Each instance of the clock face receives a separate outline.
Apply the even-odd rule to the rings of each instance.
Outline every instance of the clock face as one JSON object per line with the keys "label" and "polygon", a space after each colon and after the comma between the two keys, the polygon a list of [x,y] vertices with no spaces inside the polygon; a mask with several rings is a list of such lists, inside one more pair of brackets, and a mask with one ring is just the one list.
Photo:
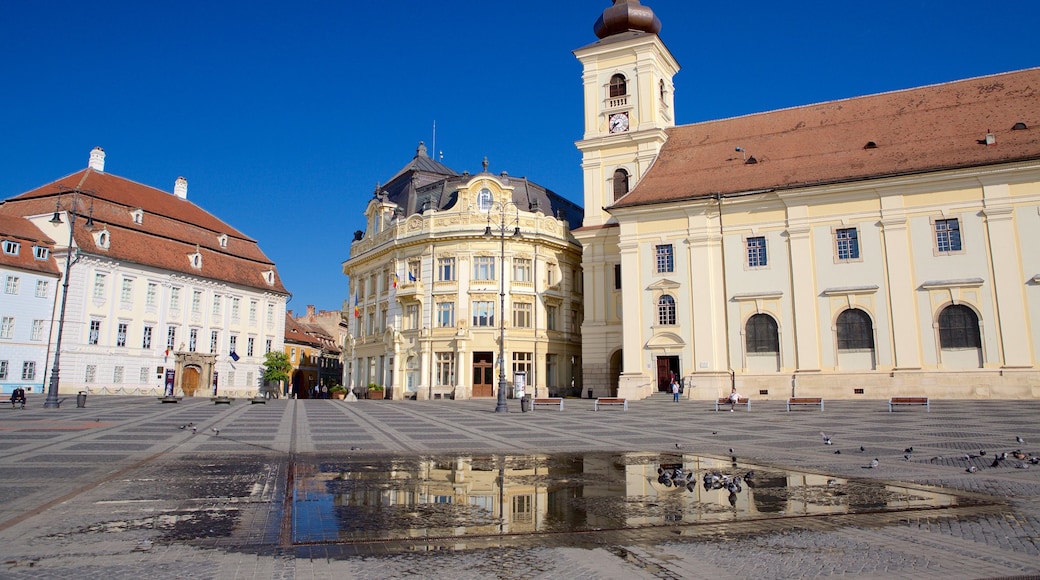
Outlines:
{"label": "clock face", "polygon": [[628,130],[629,126],[629,119],[627,111],[622,113],[618,113],[612,114],[609,118],[609,131],[612,133],[620,133]]}

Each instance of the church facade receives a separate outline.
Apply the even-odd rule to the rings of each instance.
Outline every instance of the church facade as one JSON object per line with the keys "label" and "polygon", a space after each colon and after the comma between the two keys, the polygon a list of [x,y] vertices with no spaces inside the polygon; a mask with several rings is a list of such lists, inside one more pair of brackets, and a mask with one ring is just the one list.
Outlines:
{"label": "church facade", "polygon": [[573,234],[582,244],[586,294],[582,354],[586,384],[598,394],[640,399],[665,388],[672,374],[683,378],[685,397],[711,400],[736,388],[742,395],[765,399],[807,396],[846,399],[916,395],[952,398],[1040,398],[1040,256],[1032,251],[1040,242],[1040,68],[689,125],[675,125],[673,80],[680,67],[658,35],[662,25],[647,5],[619,0],[595,23],[598,41],[574,51],[584,70],[584,136],[576,145],[583,154],[585,220]]}

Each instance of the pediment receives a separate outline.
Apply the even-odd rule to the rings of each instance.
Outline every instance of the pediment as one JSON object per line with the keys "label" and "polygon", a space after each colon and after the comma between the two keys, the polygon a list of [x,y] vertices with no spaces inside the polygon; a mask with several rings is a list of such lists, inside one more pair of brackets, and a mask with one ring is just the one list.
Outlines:
{"label": "pediment", "polygon": [[661,332],[659,333],[655,333],[647,342],[645,347],[650,348],[660,348],[681,347],[685,346],[685,343],[680,336],[672,332]]}
{"label": "pediment", "polygon": [[679,283],[666,278],[657,281],[647,286],[647,290],[653,291],[658,290],[673,290],[681,287]]}

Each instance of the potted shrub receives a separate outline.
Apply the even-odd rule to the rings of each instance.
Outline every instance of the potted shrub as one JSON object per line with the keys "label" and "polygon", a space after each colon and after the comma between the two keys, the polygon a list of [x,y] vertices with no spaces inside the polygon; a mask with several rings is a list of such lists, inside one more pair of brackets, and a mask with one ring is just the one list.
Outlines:
{"label": "potted shrub", "polygon": [[329,390],[331,397],[335,399],[344,399],[348,390],[342,386],[337,384],[333,384]]}
{"label": "potted shrub", "polygon": [[383,399],[385,390],[383,386],[375,383],[368,383],[368,399]]}

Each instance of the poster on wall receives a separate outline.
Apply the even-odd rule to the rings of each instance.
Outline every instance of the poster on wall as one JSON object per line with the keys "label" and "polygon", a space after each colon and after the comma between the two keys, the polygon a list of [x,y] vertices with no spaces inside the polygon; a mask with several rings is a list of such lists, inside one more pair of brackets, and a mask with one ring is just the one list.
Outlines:
{"label": "poster on wall", "polygon": [[522,371],[514,373],[514,398],[520,399],[524,397],[526,384],[526,372]]}

